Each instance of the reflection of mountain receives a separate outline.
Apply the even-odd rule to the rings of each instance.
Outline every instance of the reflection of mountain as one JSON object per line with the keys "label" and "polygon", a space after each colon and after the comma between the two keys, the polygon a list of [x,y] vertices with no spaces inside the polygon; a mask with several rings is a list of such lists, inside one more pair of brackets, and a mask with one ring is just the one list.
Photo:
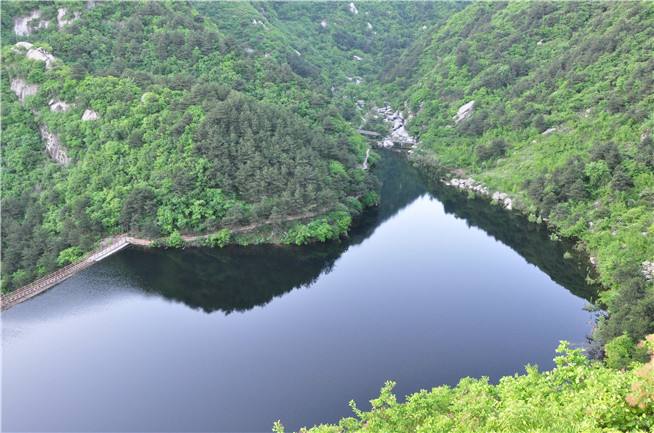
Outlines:
{"label": "reflection of mountain", "polygon": [[[116,257],[116,261],[129,270],[126,274],[134,275],[143,289],[209,312],[220,310],[224,312],[244,311],[263,304],[298,287],[309,285],[324,272],[329,272],[337,259],[352,245],[359,244],[371,236],[377,227],[426,192],[425,186],[415,169],[408,164],[403,156],[386,152],[375,171],[383,182],[380,206],[365,213],[358,221],[349,238],[343,241],[302,247],[272,246],[231,247],[221,249],[149,250],[144,251],[130,250]],[[446,211],[466,220],[471,225],[479,227],[520,254],[549,275],[552,279],[578,296],[591,299],[594,291],[585,284],[585,260],[576,256],[568,260],[562,258],[568,244],[550,241],[547,232],[542,226],[528,223],[526,219],[480,200],[468,200],[465,193],[437,188],[433,193],[444,205]]]}
{"label": "reflection of mountain", "polygon": [[[566,288],[572,293],[591,302],[596,295],[598,288],[587,284],[586,275],[590,270],[588,266],[588,258],[575,252],[573,243],[569,241],[554,241],[550,240],[547,228],[541,224],[530,223],[525,217],[514,212],[510,212],[498,206],[489,205],[487,200],[481,199],[468,199],[467,194],[451,188],[437,186],[430,191],[437,199],[443,203],[445,211],[465,220],[469,225],[479,227],[493,237],[511,248],[550,277],[556,283]],[[563,257],[567,250],[572,256],[567,259]]]}

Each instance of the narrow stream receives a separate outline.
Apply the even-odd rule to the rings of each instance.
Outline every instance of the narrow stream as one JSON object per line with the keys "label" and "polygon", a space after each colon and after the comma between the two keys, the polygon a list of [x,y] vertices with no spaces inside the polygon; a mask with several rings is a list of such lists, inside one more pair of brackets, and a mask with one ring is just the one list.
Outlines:
{"label": "narrow stream", "polygon": [[288,430],[352,415],[347,403],[353,398],[364,409],[388,378],[399,382],[395,390],[401,395],[443,384],[455,384],[462,376],[489,376],[492,380],[521,371],[527,362],[549,369],[559,339],[583,346],[592,327],[592,315],[583,308],[594,293],[585,283],[585,263],[580,257],[563,258],[567,245],[551,241],[543,228],[501,209],[450,190],[430,191],[401,155],[386,153],[376,169],[384,183],[380,208],[367,212],[347,241],[307,247],[265,247],[171,250],[125,250],[41,295],[2,314],[2,429],[12,431],[270,431],[274,421],[280,418]]}

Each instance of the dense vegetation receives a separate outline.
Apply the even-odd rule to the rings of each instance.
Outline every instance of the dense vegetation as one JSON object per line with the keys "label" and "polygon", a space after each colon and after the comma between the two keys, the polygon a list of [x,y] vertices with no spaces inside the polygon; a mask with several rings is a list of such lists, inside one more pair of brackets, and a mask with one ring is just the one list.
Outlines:
{"label": "dense vegetation", "polygon": [[[89,9],[82,3],[48,3],[4,2],[3,6],[2,207],[3,289],[11,289],[77,259],[103,236],[127,231],[140,236],[169,237],[168,245],[181,246],[181,233],[210,232],[260,222],[270,222],[274,233],[261,239],[298,243],[334,238],[346,232],[353,216],[365,205],[375,203],[375,181],[360,167],[366,144],[342,118],[325,88],[295,73],[285,60],[250,55],[212,21],[197,13],[192,5],[149,2],[116,5],[102,2]],[[64,167],[49,159],[38,131],[42,126],[55,135],[73,162]],[[27,58],[24,50],[14,48],[14,42],[26,40],[57,57],[51,68]],[[41,11],[32,35],[18,36],[13,33],[15,18]],[[10,89],[10,81],[19,78],[39,88],[21,104]],[[296,226],[287,236],[284,221],[304,215],[317,221]],[[79,18],[57,29],[57,13],[63,8],[68,19],[78,14]],[[62,101],[70,106],[66,110],[52,111],[52,101]],[[94,110],[97,120],[82,120],[84,110]],[[49,27],[36,29],[40,20],[49,20]]]}
{"label": "dense vegetation", "polygon": [[[593,257],[601,283],[609,289],[602,292],[598,305],[609,311],[594,335],[600,344],[626,333],[635,341],[654,331],[654,285],[644,275],[645,262],[654,260],[654,56],[654,6],[650,3],[533,2],[529,3],[476,3],[451,16],[444,25],[415,43],[420,47],[418,63],[410,72],[413,84],[404,93],[396,83],[387,87],[401,104],[404,100],[416,115],[410,127],[421,139],[420,162],[434,156],[440,165],[460,169],[495,190],[510,193],[516,206],[538,221],[545,220],[562,236],[578,239],[581,247]],[[460,107],[473,100],[475,104],[470,117],[457,123],[452,119]]]}
{"label": "dense vegetation", "polygon": [[[555,358],[556,368],[543,373],[534,366],[527,366],[525,374],[502,378],[495,386],[486,379],[463,378],[456,387],[442,386],[408,395],[405,402],[400,402],[392,392],[394,382],[387,382],[376,399],[371,400],[372,409],[368,411],[359,410],[354,401],[350,403],[356,417],[342,419],[338,425],[322,425],[300,431],[316,433],[369,432],[428,432],[432,433],[543,432],[650,432],[654,426],[654,356],[648,364],[637,364],[619,371],[590,360],[578,349],[571,349],[564,341],[558,349],[560,355]],[[278,433],[284,432],[283,423],[277,422],[273,430]],[[654,336],[649,336],[650,346],[654,348]]]}
{"label": "dense vegetation", "polygon": [[[246,243],[268,241],[302,244],[342,236],[362,207],[376,203],[376,180],[360,166],[368,144],[355,130],[370,109],[390,101],[411,116],[410,129],[421,141],[413,160],[424,169],[469,176],[511,196],[515,205],[535,222],[546,222],[560,236],[576,240],[597,267],[587,275],[606,287],[596,304],[605,311],[594,334],[604,366],[564,347],[554,371],[542,373],[530,368],[525,376],[505,378],[498,385],[466,378],[454,389],[443,387],[411,396],[406,403],[397,403],[388,384],[370,412],[315,431],[644,431],[652,428],[652,382],[652,367],[633,367],[644,358],[636,343],[654,331],[654,278],[647,279],[644,264],[654,262],[654,4],[646,2],[390,3],[196,3],[164,2],[90,3],[56,2],[2,2],[2,290],[10,290],[77,259],[105,236],[125,232],[163,239],[168,246],[182,246],[184,233],[210,233],[205,245],[223,246],[236,240],[231,229],[265,223],[271,229],[240,239]],[[72,162],[57,165],[44,151],[43,128],[57,136]],[[13,46],[27,40],[58,58],[49,69]],[[19,101],[10,85],[17,77],[39,87],[36,94]],[[15,35],[14,20],[39,10],[30,35]],[[474,100],[470,115],[457,123],[453,119],[459,108]],[[386,126],[373,118],[365,127],[382,132]],[[64,111],[52,111],[55,100],[71,105]],[[81,120],[86,109],[98,113],[96,120]],[[68,22],[59,28],[61,8]]]}

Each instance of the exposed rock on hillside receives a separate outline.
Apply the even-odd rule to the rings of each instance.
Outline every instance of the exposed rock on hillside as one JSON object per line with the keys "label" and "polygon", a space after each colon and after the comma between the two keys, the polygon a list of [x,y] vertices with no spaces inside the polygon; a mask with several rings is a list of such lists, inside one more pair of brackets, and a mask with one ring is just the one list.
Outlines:
{"label": "exposed rock on hillside", "polygon": [[349,8],[350,12],[356,15],[357,13],[358,15],[358,10],[353,2],[350,2],[349,4]]}
{"label": "exposed rock on hillside", "polygon": [[49,53],[44,49],[39,47],[40,48],[30,48],[27,52],[26,57],[32,60],[41,61],[45,62],[46,69],[51,69],[56,59],[53,55]]}
{"label": "exposed rock on hillside", "polygon": [[25,52],[33,47],[33,44],[30,43],[25,41],[21,41],[16,43],[12,49],[13,52],[20,53]]}
{"label": "exposed rock on hillside", "polygon": [[12,91],[16,94],[20,102],[24,104],[26,96],[31,96],[36,94],[38,90],[38,85],[32,85],[28,84],[24,79],[20,78],[16,78],[11,81],[10,87]]}
{"label": "exposed rock on hillside", "polygon": [[63,101],[51,99],[49,102],[49,106],[51,111],[56,112],[65,112],[69,110],[71,106],[72,105],[68,103]]}
{"label": "exposed rock on hillside", "polygon": [[410,135],[406,129],[406,120],[400,111],[395,111],[388,105],[377,110],[378,113],[383,116],[384,120],[392,124],[391,133],[383,139],[379,144],[379,146],[387,148],[393,147],[396,143],[403,147],[409,147],[414,146],[417,142],[415,138]]}
{"label": "exposed rock on hillside", "polygon": [[512,199],[505,193],[496,191],[491,194],[489,188],[482,184],[483,183],[478,182],[471,178],[452,178],[443,182],[447,185],[459,189],[467,191],[471,191],[486,197],[490,197],[495,202],[501,205],[506,209],[511,210],[514,204]]}
{"label": "exposed rock on hillside", "polygon": [[642,273],[647,281],[654,281],[654,261],[646,261],[642,263]]}
{"label": "exposed rock on hillside", "polygon": [[80,12],[76,11],[73,13],[73,17],[66,19],[67,9],[65,8],[58,8],[57,19],[57,25],[58,29],[61,29],[67,25],[72,23],[80,18]]}
{"label": "exposed rock on hillside", "polygon": [[466,119],[469,118],[473,111],[475,105],[475,101],[473,100],[463,105],[458,109],[457,113],[453,118],[453,119],[456,125],[457,124]]}
{"label": "exposed rock on hillside", "polygon": [[83,114],[81,120],[84,121],[93,121],[98,119],[99,117],[98,113],[92,110],[88,109],[86,109]]}
{"label": "exposed rock on hillside", "polygon": [[[14,33],[18,36],[26,36],[32,34],[33,31],[37,29],[46,28],[50,25],[48,20],[38,20],[41,16],[41,12],[38,10],[33,10],[29,15],[15,18],[14,23]],[[35,23],[31,22],[35,21]]]}
{"label": "exposed rock on hillside", "polygon": [[61,143],[58,137],[54,134],[48,130],[47,126],[41,124],[39,127],[40,134],[42,138],[45,143],[46,149],[51,158],[56,162],[62,165],[68,165],[71,161],[67,154],[66,150]]}

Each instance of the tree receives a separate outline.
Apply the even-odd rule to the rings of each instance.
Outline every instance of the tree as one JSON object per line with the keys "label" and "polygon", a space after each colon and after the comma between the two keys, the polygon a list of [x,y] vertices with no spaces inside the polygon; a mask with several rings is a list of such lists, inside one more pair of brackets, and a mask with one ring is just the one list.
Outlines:
{"label": "tree", "polygon": [[619,191],[626,191],[634,186],[633,181],[631,177],[622,165],[618,165],[614,171],[613,177],[611,183],[614,190]]}

